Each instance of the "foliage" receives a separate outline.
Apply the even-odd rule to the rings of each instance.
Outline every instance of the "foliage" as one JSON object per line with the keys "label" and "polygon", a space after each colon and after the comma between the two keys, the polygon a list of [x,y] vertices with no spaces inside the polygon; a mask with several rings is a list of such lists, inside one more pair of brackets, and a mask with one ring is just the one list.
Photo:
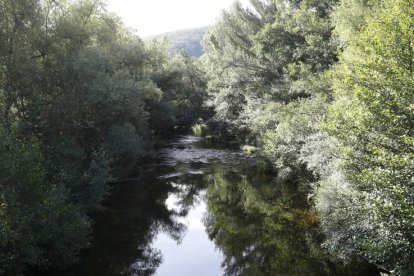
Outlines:
{"label": "foliage", "polygon": [[150,105],[151,115],[149,122],[154,128],[154,132],[158,135],[166,134],[174,132],[174,128],[183,127],[188,129],[200,118],[205,118],[209,112],[202,107],[205,100],[205,76],[199,65],[199,61],[192,58],[182,51],[174,54],[172,57],[159,55],[155,54],[160,51],[159,47],[163,48],[162,52],[166,52],[168,48],[168,44],[160,44],[155,40],[147,43],[149,49],[155,49],[153,58],[159,59],[156,61],[162,66],[156,66],[152,75],[152,79],[163,92],[163,98],[160,102]]}
{"label": "foliage", "polygon": [[[49,0],[0,0],[0,273],[17,274],[29,267],[65,266],[74,260],[80,248],[87,246],[90,223],[87,215],[97,208],[109,191],[108,181],[122,176],[149,152],[158,139],[192,127],[200,134],[207,129],[228,142],[232,136],[249,151],[254,149],[277,169],[277,183],[295,183],[291,188],[310,194],[325,234],[325,247],[339,257],[348,259],[357,254],[389,270],[408,275],[413,273],[414,140],[413,123],[414,6],[410,0],[253,0],[248,8],[236,2],[204,36],[205,53],[199,61],[182,52],[171,51],[167,39],[143,41],[121,23],[119,18],[107,12],[102,0],[63,1]],[[229,184],[228,175],[217,173],[208,194],[212,215],[207,222],[210,234],[231,257],[226,259],[227,273],[266,274],[275,271],[296,274],[316,260],[304,259],[296,264],[297,272],[285,266],[292,254],[303,255],[293,245],[307,242],[306,237],[292,241],[293,231],[312,216],[314,225],[319,223],[314,214],[292,209],[286,202],[273,202],[265,197],[273,187],[263,187],[267,192],[257,191],[239,171],[236,185]],[[257,247],[269,253],[269,259],[263,260],[254,254]],[[234,247],[232,233],[242,240]],[[281,227],[283,223],[291,225],[291,232]],[[252,210],[259,210],[259,216],[252,216]]]}
{"label": "foliage", "polygon": [[[170,55],[167,48],[160,43],[150,48],[113,14],[106,12],[104,2],[100,0],[62,1],[48,0],[20,1],[0,0],[0,126],[2,139],[0,192],[2,221],[0,259],[0,269],[12,273],[22,272],[29,266],[42,269],[51,266],[65,266],[74,260],[80,248],[87,246],[90,225],[86,213],[91,214],[102,202],[109,190],[108,182],[115,176],[124,177],[136,161],[147,155],[157,133],[163,134],[178,127],[191,125],[194,116],[201,117],[204,88],[203,75],[193,59],[183,54]],[[153,123],[162,120],[162,124]],[[120,167],[125,167],[121,174]]]}
{"label": "foliage", "polygon": [[209,105],[215,109],[215,120],[244,144],[256,145],[260,153],[278,169],[278,179],[300,178],[314,188],[311,195],[327,238],[325,245],[338,256],[346,258],[358,254],[386,269],[408,274],[413,273],[413,193],[412,189],[413,171],[413,90],[413,5],[408,0],[388,1],[326,1],[320,0],[284,1],[252,1],[249,9],[236,2],[230,11],[224,12],[219,22],[209,29],[204,41],[205,47],[204,64],[208,77]]}
{"label": "foliage", "polygon": [[192,129],[192,133],[196,136],[204,136],[206,133],[207,129],[207,125],[203,123],[195,123],[197,124],[193,125],[191,129]]}
{"label": "foliage", "polygon": [[256,148],[256,147],[248,145],[243,145],[245,146],[242,146],[241,150],[242,150],[247,153],[250,154],[251,154],[255,153],[257,149]]}
{"label": "foliage", "polygon": [[142,137],[138,135],[136,129],[132,124],[127,123],[121,126],[116,125],[111,127],[108,132],[108,136],[107,140],[108,144],[108,149],[110,150],[111,154],[115,158],[128,162],[132,162],[144,156],[145,156],[145,145]]}
{"label": "foliage", "polygon": [[353,39],[355,33],[359,32],[364,27],[366,18],[371,14],[374,14],[376,5],[377,4],[382,1],[362,0],[350,0],[348,1],[340,1],[334,8],[334,10],[331,15],[334,27],[335,27],[334,31],[341,44],[344,46]]}
{"label": "foliage", "polygon": [[[308,157],[314,153],[316,140],[320,143],[326,138],[320,132],[318,127],[326,110],[327,104],[326,97],[322,95],[300,100],[287,104],[272,102],[268,104],[266,108],[255,127],[265,124],[269,125],[266,127],[260,127],[265,130],[261,137],[263,145],[263,155],[272,161],[272,163],[281,168],[289,168],[290,171],[298,173],[304,165],[309,162]],[[312,147],[311,152],[305,149]]]}
{"label": "foliage", "polygon": [[[341,61],[336,69],[336,79],[335,83],[336,99],[329,110],[326,126],[330,134],[338,139],[338,155],[344,160],[338,163],[339,171],[329,176],[322,188],[325,192],[319,193],[319,205],[326,230],[330,236],[327,243],[332,248],[343,252],[356,251],[385,266],[390,270],[395,269],[400,273],[410,274],[413,270],[413,228],[412,219],[414,215],[413,207],[413,126],[413,112],[412,108],[413,96],[413,45],[414,7],[410,1],[386,1],[378,7],[378,13],[366,19],[366,26],[352,39],[342,55]],[[338,202],[326,200],[326,191],[334,196],[341,198],[340,211]],[[327,190],[339,185],[336,192]]]}
{"label": "foliage", "polygon": [[61,264],[73,262],[76,258],[78,250],[88,243],[87,237],[89,226],[89,221],[76,207],[66,201],[58,191],[57,184],[49,183],[46,177],[45,161],[42,155],[39,141],[33,137],[22,137],[14,131],[10,132],[2,128],[0,132],[0,152],[2,157],[0,161],[0,169],[2,173],[0,179],[1,210],[0,237],[0,268],[3,273],[14,273],[22,269],[21,264],[28,264],[34,266],[47,266],[51,264]]}
{"label": "foliage", "polygon": [[[330,40],[332,29],[328,15],[335,1],[308,1],[252,1],[252,8],[246,8],[236,3],[230,12],[225,12],[219,22],[210,29],[205,39],[206,54],[204,58],[209,76],[208,88],[217,119],[226,123],[234,135],[244,139],[243,143],[256,144],[263,149],[263,154],[274,162],[276,166],[290,166],[298,162],[298,152],[305,139],[317,132],[318,117],[323,114],[324,103],[329,101],[330,88],[329,80],[324,73],[336,59],[336,44]],[[301,131],[300,142],[294,138],[295,134],[287,135],[286,131]],[[314,125],[301,129],[300,124],[310,124],[312,121]],[[286,162],[277,160],[277,155],[290,160]],[[291,118],[291,116],[305,116],[308,111],[308,118]],[[286,142],[290,145],[289,149],[283,150],[287,147]],[[290,151],[296,154],[290,154],[285,151]],[[284,143],[279,139],[287,139]]]}

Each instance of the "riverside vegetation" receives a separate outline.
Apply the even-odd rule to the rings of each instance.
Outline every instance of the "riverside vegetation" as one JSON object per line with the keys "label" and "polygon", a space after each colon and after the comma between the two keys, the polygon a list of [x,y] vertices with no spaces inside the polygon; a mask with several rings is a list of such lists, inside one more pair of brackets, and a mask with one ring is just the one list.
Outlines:
{"label": "riverside vegetation", "polygon": [[[150,154],[155,143],[191,127],[216,141],[233,139],[246,149],[254,151],[271,165],[278,179],[294,183],[312,207],[311,220],[318,228],[322,249],[335,262],[348,262],[358,256],[374,264],[384,272],[412,276],[414,269],[414,5],[411,0],[252,0],[248,8],[237,2],[208,30],[203,40],[205,53],[198,59],[189,57],[185,52],[170,52],[167,41],[143,41],[121,23],[117,16],[106,11],[101,0],[58,1],[48,0],[0,0],[0,273],[18,274],[34,268],[64,267],[76,261],[79,250],[88,246],[94,214],[102,210],[102,201],[110,192],[109,188],[120,182]],[[266,203],[251,207],[267,215],[278,209],[277,221],[266,215],[263,224],[265,229],[293,223],[289,214],[306,219],[293,208],[267,198]],[[209,200],[214,203],[210,215],[222,224],[232,213],[232,206],[226,206],[219,193],[210,187]],[[213,220],[207,220],[210,235],[225,245],[231,240],[232,225],[219,233]],[[217,183],[243,198],[254,198],[253,190],[236,191],[217,173]],[[255,270],[239,270],[229,258],[227,274],[247,274]],[[272,242],[268,230],[264,235],[262,247],[271,250],[282,244],[271,246],[264,241]],[[231,252],[236,250],[228,246],[223,249]]]}

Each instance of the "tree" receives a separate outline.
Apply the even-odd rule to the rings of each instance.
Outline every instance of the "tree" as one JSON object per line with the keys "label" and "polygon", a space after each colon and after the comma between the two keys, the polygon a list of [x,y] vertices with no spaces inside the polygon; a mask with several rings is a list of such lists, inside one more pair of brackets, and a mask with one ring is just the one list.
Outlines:
{"label": "tree", "polygon": [[301,150],[309,143],[315,143],[315,139],[321,139],[319,143],[324,143],[325,135],[321,135],[318,125],[326,111],[327,104],[332,98],[329,78],[326,74],[331,65],[336,62],[337,43],[331,39],[333,27],[330,20],[330,14],[336,1],[252,1],[252,9],[244,8],[237,3],[230,12],[223,14],[221,21],[209,31],[205,39],[207,71],[209,75],[208,88],[212,103],[215,108],[217,120],[227,123],[230,130],[236,137],[241,137],[242,143],[253,143],[260,147],[263,156],[268,159],[277,167],[296,173],[306,170],[306,160],[310,158]]}
{"label": "tree", "polygon": [[48,182],[46,175],[46,168],[39,141],[33,137],[23,137],[14,131],[10,131],[0,128],[0,153],[2,157],[0,163],[1,174],[0,179],[0,272],[12,274],[22,272],[26,265],[46,267],[52,264],[64,264],[73,262],[76,258],[78,250],[87,245],[88,239],[89,220],[74,206],[66,201],[65,197],[60,194],[55,184]]}
{"label": "tree", "polygon": [[[326,127],[331,135],[337,139],[337,153],[340,159],[336,159],[338,171],[330,174],[322,184],[317,193],[318,201],[317,207],[321,214],[323,225],[329,237],[327,244],[330,248],[343,253],[356,252],[389,269],[407,275],[413,273],[413,219],[414,214],[413,203],[414,141],[413,116],[414,84],[413,71],[414,7],[410,1],[398,0],[379,3],[375,14],[366,18],[366,24],[357,35],[352,38],[342,55],[340,64],[336,68],[335,92],[336,98],[329,110]],[[343,197],[337,202],[328,199],[337,196]]]}
{"label": "tree", "polygon": [[163,95],[161,101],[150,104],[151,115],[149,120],[156,135],[167,135],[173,133],[178,129],[187,129],[191,126],[198,120],[206,117],[206,112],[203,106],[206,96],[206,80],[198,62],[195,58],[191,58],[185,51],[175,52],[168,55],[168,40],[160,41],[154,40],[147,43],[147,47],[149,50],[154,67],[152,75],[152,79],[162,91]]}
{"label": "tree", "polygon": [[[119,18],[105,11],[104,1],[98,0],[61,1],[52,0],[19,1],[0,0],[0,129],[4,142],[0,150],[2,171],[0,186],[1,215],[4,219],[1,232],[0,267],[10,273],[17,273],[29,266],[34,266],[41,269],[51,266],[64,266],[74,260],[79,250],[87,245],[90,225],[88,217],[96,211],[108,193],[110,181],[115,177],[124,177],[136,163],[150,152],[155,132],[162,132],[157,125],[150,125],[158,115],[159,110],[155,108],[164,103],[166,110],[173,110],[177,120],[165,120],[165,127],[174,129],[175,124],[184,124],[190,114],[197,116],[203,97],[203,82],[193,60],[184,56],[169,61],[169,54],[166,48],[154,49],[147,47],[141,39],[123,25]],[[158,68],[168,68],[168,74],[173,75],[176,94],[170,93],[168,86],[162,87],[155,79]],[[40,223],[48,224],[43,229]]]}

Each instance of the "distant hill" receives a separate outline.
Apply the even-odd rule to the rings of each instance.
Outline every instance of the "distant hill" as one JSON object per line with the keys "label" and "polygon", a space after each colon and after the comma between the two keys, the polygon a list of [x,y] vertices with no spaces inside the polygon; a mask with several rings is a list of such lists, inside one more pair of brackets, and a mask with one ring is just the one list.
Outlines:
{"label": "distant hill", "polygon": [[195,28],[175,31],[149,37],[151,40],[152,38],[161,39],[167,37],[169,41],[172,48],[178,50],[185,50],[190,56],[197,57],[201,56],[203,54],[203,50],[201,45],[201,41],[208,28],[209,27],[201,27],[199,28]]}

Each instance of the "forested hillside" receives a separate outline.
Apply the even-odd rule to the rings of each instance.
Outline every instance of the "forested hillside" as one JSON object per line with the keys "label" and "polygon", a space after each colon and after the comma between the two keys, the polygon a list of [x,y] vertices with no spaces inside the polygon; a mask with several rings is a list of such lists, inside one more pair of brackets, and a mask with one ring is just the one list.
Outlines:
{"label": "forested hillside", "polygon": [[[275,175],[274,186],[293,182],[299,191],[306,194],[314,215],[311,222],[319,227],[322,250],[336,262],[352,262],[355,256],[369,261],[384,272],[405,275],[414,275],[414,5],[412,0],[252,0],[249,8],[236,1],[207,32],[203,39],[204,54],[200,57],[199,40],[206,29],[202,28],[167,35],[171,45],[164,40],[142,40],[127,28],[118,17],[106,11],[103,0],[66,1],[46,0],[0,0],[0,274],[18,274],[34,268],[65,267],[75,261],[80,249],[89,246],[94,214],[102,209],[102,200],[110,194],[110,187],[119,183],[150,154],[156,143],[194,125],[217,143],[237,142],[240,147],[254,151],[269,164]],[[266,229],[278,229],[284,224],[292,225],[293,229],[307,228],[306,221],[296,225],[290,214],[301,217],[297,210],[280,201],[272,203],[267,193],[262,191],[267,204],[262,204],[247,190],[237,191],[226,182],[225,186],[244,204],[239,209],[260,210]],[[224,252],[234,252],[229,241],[236,229],[230,228],[226,233],[213,233],[226,239],[218,247]],[[232,209],[212,210],[216,218],[232,218]],[[214,186],[210,188],[210,197],[217,201],[217,206],[225,206]],[[229,263],[246,255],[225,256]],[[169,46],[188,52],[170,53]],[[261,240],[271,241],[268,230]],[[252,223],[256,232],[264,230]]]}
{"label": "forested hillside", "polygon": [[208,28],[206,27],[197,28],[181,30],[166,33],[150,37],[148,39],[161,39],[166,38],[169,42],[171,49],[178,51],[183,50],[187,52],[189,56],[195,57],[199,57],[204,53],[201,43],[202,39]]}

